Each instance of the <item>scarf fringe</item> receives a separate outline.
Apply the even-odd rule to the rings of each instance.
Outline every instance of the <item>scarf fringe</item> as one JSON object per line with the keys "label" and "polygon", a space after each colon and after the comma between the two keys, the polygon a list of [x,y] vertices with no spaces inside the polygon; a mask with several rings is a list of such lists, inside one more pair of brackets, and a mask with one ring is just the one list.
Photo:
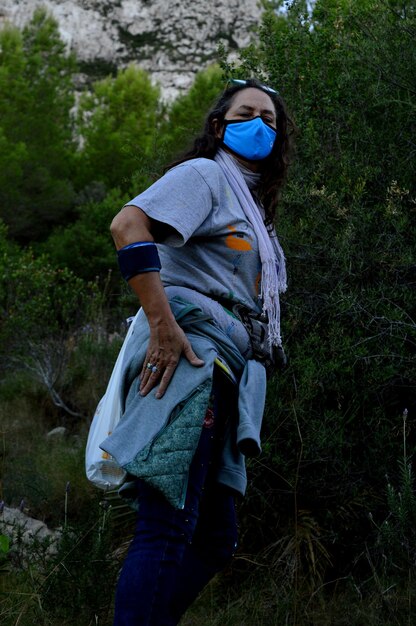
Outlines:
{"label": "scarf fringe", "polygon": [[279,289],[275,262],[268,260],[262,264],[261,296],[263,300],[263,312],[267,314],[269,322],[268,325],[268,341],[270,350],[274,345],[281,345],[280,322],[280,308]]}

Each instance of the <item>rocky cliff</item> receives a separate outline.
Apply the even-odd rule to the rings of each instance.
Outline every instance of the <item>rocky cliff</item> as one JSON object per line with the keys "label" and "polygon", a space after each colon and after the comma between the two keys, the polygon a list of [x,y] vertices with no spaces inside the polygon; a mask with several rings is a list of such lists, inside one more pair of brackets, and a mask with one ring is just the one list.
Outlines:
{"label": "rocky cliff", "polygon": [[196,72],[213,62],[217,55],[217,46],[221,42],[232,52],[248,44],[255,35],[262,11],[257,0],[0,0],[0,25],[8,21],[21,27],[29,20],[37,7],[45,6],[58,22],[61,35],[69,48],[75,51],[85,72],[96,76],[111,71],[115,66],[122,67],[133,60],[150,73],[154,81],[160,83],[165,99],[171,99],[190,85]]}

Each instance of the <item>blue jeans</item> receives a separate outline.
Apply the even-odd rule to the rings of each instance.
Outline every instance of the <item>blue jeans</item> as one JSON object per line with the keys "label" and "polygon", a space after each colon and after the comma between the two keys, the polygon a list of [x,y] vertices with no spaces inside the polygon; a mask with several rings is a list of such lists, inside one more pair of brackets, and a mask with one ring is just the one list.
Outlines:
{"label": "blue jeans", "polygon": [[183,510],[177,510],[169,504],[163,495],[138,479],[139,513],[134,537],[120,575],[116,593],[114,626],[174,626],[199,593],[214,575],[225,567],[231,559],[237,544],[237,527],[233,491],[215,482],[212,477],[219,448],[218,443],[219,438],[216,407],[213,411],[208,410],[197,449],[191,465],[185,506]]}

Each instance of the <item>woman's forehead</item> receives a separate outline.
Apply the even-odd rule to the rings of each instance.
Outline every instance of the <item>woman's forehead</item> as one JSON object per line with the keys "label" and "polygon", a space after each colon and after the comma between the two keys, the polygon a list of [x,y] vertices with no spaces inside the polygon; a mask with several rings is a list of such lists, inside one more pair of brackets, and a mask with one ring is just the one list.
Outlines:
{"label": "woman's forehead", "polygon": [[237,109],[240,107],[245,107],[258,108],[264,110],[268,110],[275,112],[274,103],[268,94],[259,89],[250,87],[239,91],[235,94],[230,105],[229,109]]}

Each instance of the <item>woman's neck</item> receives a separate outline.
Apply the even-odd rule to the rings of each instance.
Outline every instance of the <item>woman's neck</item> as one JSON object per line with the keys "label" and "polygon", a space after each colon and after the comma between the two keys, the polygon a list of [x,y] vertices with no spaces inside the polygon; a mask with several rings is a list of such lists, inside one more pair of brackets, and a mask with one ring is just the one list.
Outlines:
{"label": "woman's neck", "polygon": [[261,173],[248,167],[248,162],[240,160],[238,157],[230,153],[229,153],[235,162],[238,168],[239,168],[250,191],[255,191],[258,186],[259,186],[261,177]]}

